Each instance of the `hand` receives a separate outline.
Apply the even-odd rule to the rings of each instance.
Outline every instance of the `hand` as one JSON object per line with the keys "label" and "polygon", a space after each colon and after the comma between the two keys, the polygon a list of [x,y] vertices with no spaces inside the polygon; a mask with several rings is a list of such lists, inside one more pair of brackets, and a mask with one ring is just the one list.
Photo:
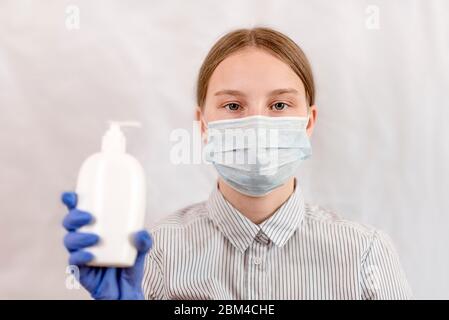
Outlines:
{"label": "hand", "polygon": [[152,246],[152,239],[150,234],[145,230],[137,232],[134,236],[134,244],[138,252],[134,266],[127,268],[103,267],[95,267],[85,266],[95,257],[91,254],[83,249],[96,244],[99,240],[99,236],[95,234],[77,232],[77,229],[90,223],[93,217],[90,213],[76,209],[77,201],[77,194],[73,192],[66,192],[62,194],[62,201],[67,207],[69,211],[63,221],[63,225],[68,232],[64,238],[64,244],[70,254],[69,261],[69,265],[75,265],[79,267],[79,282],[91,295],[95,299],[144,299],[144,297],[141,285],[143,277],[145,256]]}

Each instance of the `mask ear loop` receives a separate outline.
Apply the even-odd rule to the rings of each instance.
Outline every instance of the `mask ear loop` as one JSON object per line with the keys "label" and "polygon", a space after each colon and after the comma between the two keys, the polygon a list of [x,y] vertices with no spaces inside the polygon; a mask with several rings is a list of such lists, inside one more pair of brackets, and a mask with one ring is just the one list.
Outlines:
{"label": "mask ear loop", "polygon": [[[200,129],[201,131],[201,126],[204,125],[205,132],[204,135],[205,137],[201,139],[203,143],[207,143],[208,139],[208,125],[204,120],[202,116],[200,119]],[[202,132],[201,133],[202,135]]]}
{"label": "mask ear loop", "polygon": [[310,115],[312,106],[310,105],[308,105],[307,108],[307,121],[306,128],[308,127],[310,119]]}

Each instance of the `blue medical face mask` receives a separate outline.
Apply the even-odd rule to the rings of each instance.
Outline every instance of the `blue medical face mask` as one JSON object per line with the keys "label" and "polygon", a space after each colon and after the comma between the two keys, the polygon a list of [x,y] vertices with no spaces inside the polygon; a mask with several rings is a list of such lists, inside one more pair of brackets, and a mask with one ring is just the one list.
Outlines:
{"label": "blue medical face mask", "polygon": [[207,124],[207,142],[204,149],[205,159],[213,164],[221,177],[232,187],[241,193],[252,196],[263,196],[287,182],[288,179],[294,175],[298,167],[303,160],[311,156],[311,146],[306,130],[309,118],[309,107],[307,117],[283,117],[253,116],[242,118],[213,121]]}

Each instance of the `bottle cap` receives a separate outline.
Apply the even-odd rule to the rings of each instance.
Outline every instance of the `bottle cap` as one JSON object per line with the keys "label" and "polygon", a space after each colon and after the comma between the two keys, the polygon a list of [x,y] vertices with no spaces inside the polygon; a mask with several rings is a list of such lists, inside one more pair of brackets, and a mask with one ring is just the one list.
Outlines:
{"label": "bottle cap", "polygon": [[119,152],[124,153],[126,150],[126,138],[121,129],[121,127],[141,127],[141,124],[139,122],[131,121],[108,121],[109,124],[109,128],[104,135],[102,139],[102,152]]}

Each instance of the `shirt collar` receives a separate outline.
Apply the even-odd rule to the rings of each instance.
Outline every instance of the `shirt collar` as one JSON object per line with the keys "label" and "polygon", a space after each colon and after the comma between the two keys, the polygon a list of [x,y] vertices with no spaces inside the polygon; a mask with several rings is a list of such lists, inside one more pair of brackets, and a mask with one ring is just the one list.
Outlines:
{"label": "shirt collar", "polygon": [[233,245],[243,253],[254,240],[258,233],[265,234],[277,247],[282,247],[293,234],[298,227],[304,215],[304,200],[295,179],[295,190],[290,196],[272,216],[258,225],[253,222],[231,205],[223,196],[216,184],[208,199],[206,204],[210,217],[214,223]]}

